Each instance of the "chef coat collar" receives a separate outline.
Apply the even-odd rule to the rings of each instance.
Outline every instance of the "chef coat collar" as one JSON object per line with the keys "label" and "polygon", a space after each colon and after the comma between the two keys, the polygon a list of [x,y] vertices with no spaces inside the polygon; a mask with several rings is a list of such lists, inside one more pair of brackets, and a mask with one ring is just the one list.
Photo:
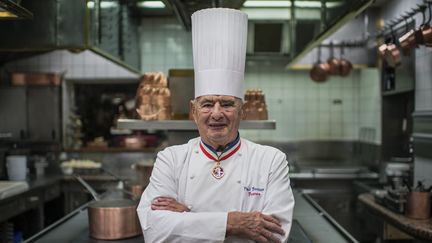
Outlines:
{"label": "chef coat collar", "polygon": [[228,143],[222,151],[219,150],[220,149],[215,149],[211,146],[207,144],[201,139],[201,142],[211,151],[215,154],[221,153],[222,152],[222,154],[229,150],[233,147],[238,143],[240,139],[239,133],[238,131],[237,136],[232,142]]}

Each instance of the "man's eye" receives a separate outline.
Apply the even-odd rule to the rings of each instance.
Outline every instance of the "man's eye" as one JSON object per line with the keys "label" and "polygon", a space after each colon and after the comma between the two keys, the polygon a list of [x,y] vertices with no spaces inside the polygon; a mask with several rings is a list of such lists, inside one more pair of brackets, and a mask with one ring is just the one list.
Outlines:
{"label": "man's eye", "polygon": [[221,105],[223,107],[230,108],[228,107],[233,107],[234,105],[234,103],[232,102],[222,102]]}
{"label": "man's eye", "polygon": [[213,106],[213,105],[209,103],[205,103],[200,106],[203,108],[209,108]]}

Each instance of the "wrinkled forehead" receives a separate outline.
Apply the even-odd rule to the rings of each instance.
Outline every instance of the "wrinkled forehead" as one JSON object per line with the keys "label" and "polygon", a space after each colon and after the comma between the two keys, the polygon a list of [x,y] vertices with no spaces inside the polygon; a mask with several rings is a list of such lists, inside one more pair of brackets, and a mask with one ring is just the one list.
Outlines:
{"label": "wrinkled forehead", "polygon": [[206,95],[198,97],[196,99],[197,102],[204,102],[209,101],[213,102],[222,101],[233,101],[233,102],[237,101],[241,101],[242,100],[238,98],[233,96],[221,95]]}

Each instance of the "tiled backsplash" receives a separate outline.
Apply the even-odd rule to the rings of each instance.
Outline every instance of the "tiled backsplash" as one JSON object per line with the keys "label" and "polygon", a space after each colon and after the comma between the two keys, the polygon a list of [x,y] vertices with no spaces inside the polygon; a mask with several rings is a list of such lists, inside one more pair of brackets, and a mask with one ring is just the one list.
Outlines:
{"label": "tiled backsplash", "polygon": [[[255,141],[271,140],[277,142],[313,140],[356,140],[360,138],[360,130],[365,127],[375,131],[375,136],[363,140],[378,144],[380,143],[380,131],[381,121],[380,110],[379,75],[377,69],[368,69],[354,70],[349,77],[331,77],[326,83],[318,84],[311,81],[308,70],[292,71],[285,69],[286,62],[258,62],[248,61],[246,68],[246,88],[260,88],[264,91],[269,112],[269,119],[277,120],[277,130],[241,130],[243,136]],[[166,75],[169,69],[193,68],[191,40],[191,33],[184,30],[176,19],[162,18],[143,19],[140,31],[142,58],[142,71],[163,71]]]}

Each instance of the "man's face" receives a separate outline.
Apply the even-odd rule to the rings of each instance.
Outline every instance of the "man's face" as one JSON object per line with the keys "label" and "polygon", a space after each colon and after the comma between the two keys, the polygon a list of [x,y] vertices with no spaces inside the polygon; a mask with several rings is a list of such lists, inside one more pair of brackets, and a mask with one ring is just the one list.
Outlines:
{"label": "man's face", "polygon": [[219,146],[224,146],[236,138],[242,113],[242,101],[239,99],[232,96],[212,95],[204,96],[199,97],[192,102],[193,116],[201,137],[206,143],[216,148]]}

